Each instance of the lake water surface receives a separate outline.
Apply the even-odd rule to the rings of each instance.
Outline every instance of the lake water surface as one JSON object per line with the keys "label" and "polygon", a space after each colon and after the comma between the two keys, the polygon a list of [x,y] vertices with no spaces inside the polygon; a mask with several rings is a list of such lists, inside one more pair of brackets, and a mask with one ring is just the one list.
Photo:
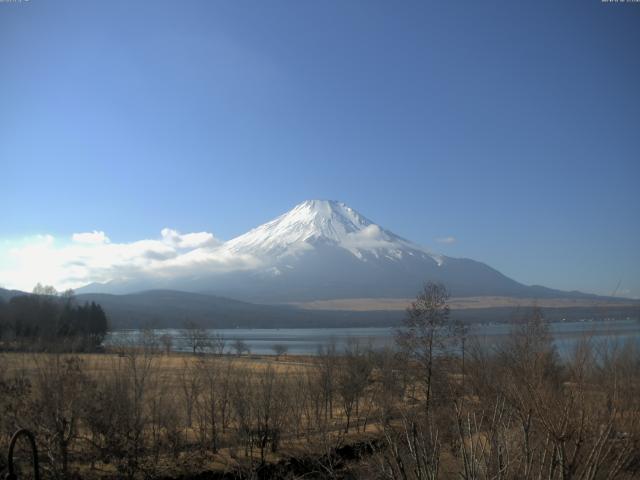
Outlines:
{"label": "lake water surface", "polygon": [[[219,334],[226,340],[226,349],[231,351],[231,343],[236,340],[241,340],[247,344],[252,354],[273,354],[273,346],[277,344],[286,346],[290,354],[313,355],[317,353],[319,346],[327,346],[334,342],[339,352],[343,350],[349,341],[356,341],[363,345],[370,346],[377,349],[393,345],[396,328],[387,327],[383,328],[315,328],[283,329],[217,329],[208,331],[210,335]],[[582,338],[590,338],[593,343],[614,342],[621,344],[631,340],[640,346],[640,321],[633,319],[618,320],[550,323],[549,329],[559,353],[563,356],[569,354]],[[477,324],[470,326],[469,335],[487,344],[497,344],[508,335],[512,328],[510,324]],[[143,333],[139,330],[119,330],[110,333],[105,341],[105,345],[112,345],[122,341],[139,343]],[[189,347],[182,329],[163,329],[152,331],[158,336],[168,334],[173,338],[173,351],[188,351]]]}

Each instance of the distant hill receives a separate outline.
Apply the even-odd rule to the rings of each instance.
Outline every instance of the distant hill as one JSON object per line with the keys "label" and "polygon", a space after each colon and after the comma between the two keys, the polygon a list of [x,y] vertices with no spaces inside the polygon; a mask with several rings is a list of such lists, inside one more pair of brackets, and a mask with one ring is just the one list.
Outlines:
{"label": "distant hill", "polygon": [[[365,311],[343,310],[317,310],[303,309],[287,306],[262,305],[239,301],[223,297],[168,290],[155,290],[126,295],[90,294],[78,295],[78,301],[94,301],[103,306],[114,328],[136,328],[146,326],[157,328],[181,328],[185,320],[195,321],[205,327],[214,328],[291,328],[382,326],[398,326],[405,314],[403,310],[373,310]],[[551,321],[606,318],[639,317],[640,303],[621,304],[581,305],[574,307],[542,307],[543,313]],[[500,306],[496,307],[452,309],[452,315],[465,322],[507,322],[527,313],[531,307]]]}
{"label": "distant hill", "polygon": [[27,294],[27,293],[17,290],[9,290],[1,288],[0,289],[0,299],[4,301],[8,301],[15,296],[19,295],[23,295]]}
{"label": "distant hill", "polygon": [[[240,301],[224,297],[171,290],[153,290],[121,295],[105,294],[77,294],[77,301],[81,303],[94,301],[102,306],[108,317],[112,329],[119,329],[149,327],[156,328],[182,328],[185,320],[194,321],[207,328],[295,328],[392,326],[399,325],[404,313],[398,302],[394,302],[393,307],[388,309],[383,302],[380,310],[341,310],[334,307],[325,309],[298,308],[294,306],[264,305]],[[601,304],[588,305],[583,302],[575,306],[546,306],[542,308],[544,314],[550,321],[609,318],[640,317],[640,302]],[[461,299],[452,299],[452,316],[466,322],[508,322],[525,314],[531,307],[498,306],[468,307],[454,308],[461,303]],[[30,295],[24,292],[0,289],[0,299],[7,301],[15,295]]]}
{"label": "distant hill", "polygon": [[402,313],[394,312],[309,311],[286,306],[262,305],[239,301],[224,297],[171,290],[154,290],[131,294],[120,295],[102,294],[81,294],[77,296],[79,302],[94,301],[104,308],[111,322],[113,328],[136,328],[146,326],[157,328],[181,328],[186,320],[194,321],[205,327],[216,328],[272,328],[360,326],[387,325],[397,323]]}

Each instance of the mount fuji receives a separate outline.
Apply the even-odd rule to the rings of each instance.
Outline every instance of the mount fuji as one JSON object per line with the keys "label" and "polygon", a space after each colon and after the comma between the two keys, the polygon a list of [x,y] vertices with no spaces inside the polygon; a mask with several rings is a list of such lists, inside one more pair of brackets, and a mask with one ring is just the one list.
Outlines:
{"label": "mount fuji", "polygon": [[426,281],[443,282],[454,297],[487,296],[543,298],[558,297],[590,297],[578,292],[563,292],[538,286],[527,286],[509,278],[486,264],[469,259],[449,257],[432,252],[381,227],[340,201],[310,200],[299,204],[288,212],[246,233],[214,247],[207,247],[209,254],[228,259],[251,259],[250,265],[221,271],[207,271],[205,261],[197,271],[158,277],[142,276],[131,279],[117,279],[105,284],[92,284],[82,288],[80,292],[125,293],[153,289],[170,289],[227,296],[247,301],[269,303],[305,302],[321,300],[364,298],[412,298]]}

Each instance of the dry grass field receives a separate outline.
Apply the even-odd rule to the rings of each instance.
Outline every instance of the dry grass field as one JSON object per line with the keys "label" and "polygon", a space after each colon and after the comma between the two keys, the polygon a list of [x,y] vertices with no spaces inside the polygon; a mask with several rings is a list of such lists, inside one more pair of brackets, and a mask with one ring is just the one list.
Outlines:
{"label": "dry grass field", "polygon": [[[452,309],[459,310],[509,307],[510,308],[520,308],[537,306],[543,308],[574,308],[579,307],[592,308],[599,307],[604,309],[616,307],[637,306],[637,301],[621,299],[610,300],[582,298],[524,298],[493,296],[483,296],[481,297],[451,297],[449,304]],[[363,311],[404,311],[414,299],[408,298],[351,298],[347,299],[319,300],[307,302],[295,302],[291,304],[300,308],[314,310]]]}
{"label": "dry grass field", "polygon": [[[353,344],[342,352],[327,350],[316,356],[252,356],[168,353],[154,348],[126,347],[100,354],[10,352],[0,353],[0,451],[5,451],[11,432],[23,427],[36,433],[43,475],[47,478],[191,478],[209,471],[209,478],[325,478],[408,479],[443,478],[503,479],[636,478],[640,471],[640,354],[632,344],[600,352],[586,342],[562,363],[555,354],[544,325],[534,322],[517,328],[499,350],[487,350],[467,338],[464,358],[405,354],[402,350],[372,351]],[[0,474],[6,466],[2,456]]]}
{"label": "dry grass field", "polygon": [[[276,462],[284,458],[315,455],[321,456],[330,450],[346,443],[366,440],[375,429],[374,424],[350,419],[351,425],[345,432],[346,417],[338,402],[324,405],[316,404],[316,414],[331,419],[321,428],[312,427],[311,412],[302,413],[302,390],[311,390],[310,383],[317,387],[320,367],[318,358],[299,356],[260,356],[168,354],[131,348],[124,351],[95,354],[67,354],[9,352],[0,354],[0,371],[6,390],[15,393],[13,400],[6,398],[5,405],[12,411],[15,428],[25,427],[51,435],[49,421],[56,426],[64,416],[69,424],[74,423],[73,431],[68,431],[69,440],[65,470],[71,470],[85,477],[166,476],[210,470],[241,473],[256,463]],[[152,458],[136,459],[136,464],[127,464],[130,459],[113,460],[118,454],[130,455],[137,445],[109,445],[109,435],[120,435],[112,427],[123,429],[121,441],[145,445],[145,451],[153,451]],[[41,440],[44,435],[37,435],[42,454],[46,452],[49,459],[59,455],[58,449]],[[104,432],[96,432],[91,424],[95,418],[82,420],[83,415],[92,416],[105,415]],[[53,400],[56,404],[51,413],[53,419],[42,419],[37,410]],[[29,385],[22,392],[10,387],[12,380],[14,385]],[[52,470],[48,474],[58,478],[62,473]],[[11,428],[5,429],[4,447]],[[84,402],[102,402],[102,405],[88,405]],[[93,458],[85,452],[94,449]]]}

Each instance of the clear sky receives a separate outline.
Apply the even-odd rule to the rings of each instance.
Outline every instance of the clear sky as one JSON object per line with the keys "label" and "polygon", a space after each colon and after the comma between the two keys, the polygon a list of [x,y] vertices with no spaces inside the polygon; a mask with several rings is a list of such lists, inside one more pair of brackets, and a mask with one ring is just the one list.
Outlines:
{"label": "clear sky", "polygon": [[[226,240],[284,212],[307,198],[339,199],[393,232],[446,254],[481,260],[524,283],[610,294],[619,282],[622,295],[640,297],[640,3],[610,4],[598,0],[550,1],[221,1],[79,1],[25,0],[0,4],[0,282],[6,286],[22,286],[11,278],[19,267],[14,257],[35,242],[64,246],[74,233],[104,231],[114,244],[159,238],[164,226],[184,232],[209,232]],[[24,282],[38,276],[33,270],[23,274]]]}

